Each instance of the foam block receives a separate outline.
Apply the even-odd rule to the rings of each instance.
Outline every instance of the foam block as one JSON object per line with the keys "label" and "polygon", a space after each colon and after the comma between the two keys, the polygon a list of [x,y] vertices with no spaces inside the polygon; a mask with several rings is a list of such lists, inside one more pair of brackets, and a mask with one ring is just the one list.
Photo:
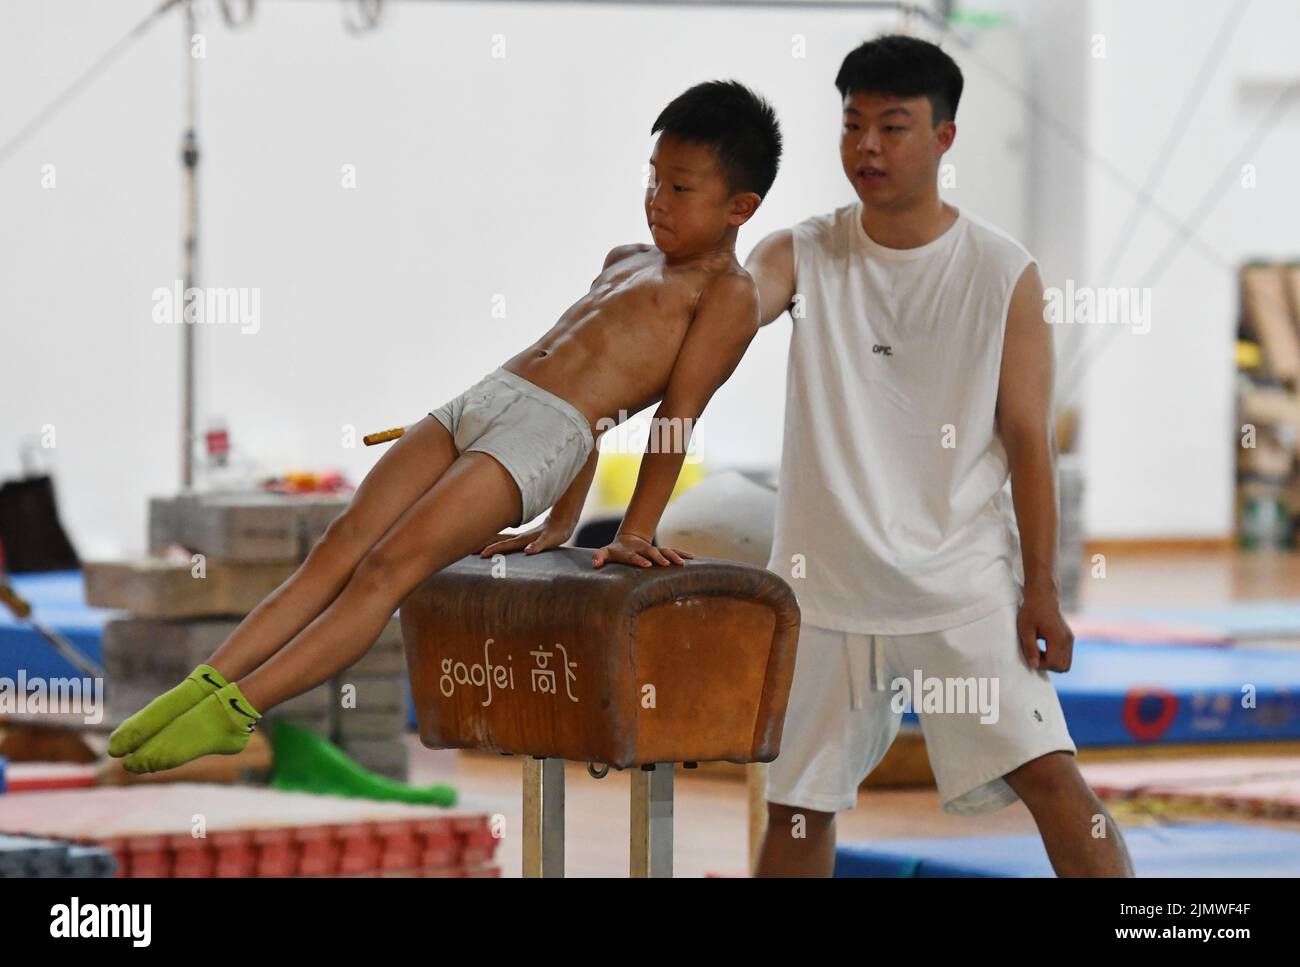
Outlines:
{"label": "foam block", "polygon": [[84,566],[86,601],[91,606],[127,611],[137,618],[180,618],[246,615],[292,575],[296,565],[292,562],[229,562],[209,558],[197,577],[192,563],[159,558],[146,558],[124,562],[87,562]]}

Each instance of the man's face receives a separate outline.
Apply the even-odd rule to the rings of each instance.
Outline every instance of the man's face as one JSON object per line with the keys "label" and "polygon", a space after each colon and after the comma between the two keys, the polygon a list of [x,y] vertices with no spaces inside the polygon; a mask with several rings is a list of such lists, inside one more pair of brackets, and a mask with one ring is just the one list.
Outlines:
{"label": "man's face", "polygon": [[663,133],[652,152],[645,196],[645,212],[655,245],[667,254],[695,251],[716,244],[733,221],[733,199],[718,167],[713,149],[706,145],[687,142]]}
{"label": "man's face", "polygon": [[904,209],[935,188],[940,160],[953,141],[956,131],[955,123],[948,121],[933,125],[931,106],[927,97],[900,98],[889,95],[854,93],[845,97],[841,138],[842,167],[865,206],[883,209]]}

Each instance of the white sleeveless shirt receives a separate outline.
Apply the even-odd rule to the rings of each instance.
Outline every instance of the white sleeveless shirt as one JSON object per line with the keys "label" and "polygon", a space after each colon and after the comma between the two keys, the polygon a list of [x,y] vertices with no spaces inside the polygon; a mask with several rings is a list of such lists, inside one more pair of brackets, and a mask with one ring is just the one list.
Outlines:
{"label": "white sleeveless shirt", "polygon": [[795,297],[774,542],[768,567],[792,584],[806,624],[860,634],[913,634],[959,626],[1020,600],[1023,572],[1011,500],[1007,456],[994,426],[1006,318],[1014,285],[1034,259],[1016,240],[964,212],[943,235],[916,249],[892,249],[873,242],[862,226],[860,201],[794,226]]}

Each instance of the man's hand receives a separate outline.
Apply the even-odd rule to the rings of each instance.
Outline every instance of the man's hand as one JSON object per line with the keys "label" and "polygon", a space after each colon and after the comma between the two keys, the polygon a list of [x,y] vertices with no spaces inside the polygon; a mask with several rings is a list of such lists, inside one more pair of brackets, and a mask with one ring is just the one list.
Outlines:
{"label": "man's hand", "polygon": [[491,557],[498,553],[507,554],[522,549],[529,555],[563,545],[573,535],[574,525],[554,520],[549,516],[542,526],[517,534],[498,534],[495,541],[483,548],[479,554],[480,558]]}
{"label": "man's hand", "polygon": [[[1050,590],[1038,590],[1027,588],[1017,619],[1017,629],[1024,658],[1031,669],[1041,669],[1065,673],[1071,668],[1074,636],[1061,614],[1055,592]],[[1046,652],[1040,651],[1038,644],[1039,637],[1046,641]]]}
{"label": "man's hand", "polygon": [[593,568],[599,568],[609,561],[643,567],[653,567],[652,562],[663,566],[676,565],[684,565],[683,557],[688,559],[694,556],[691,552],[664,547],[658,549],[649,541],[635,535],[619,532],[614,541],[597,551],[593,556]]}

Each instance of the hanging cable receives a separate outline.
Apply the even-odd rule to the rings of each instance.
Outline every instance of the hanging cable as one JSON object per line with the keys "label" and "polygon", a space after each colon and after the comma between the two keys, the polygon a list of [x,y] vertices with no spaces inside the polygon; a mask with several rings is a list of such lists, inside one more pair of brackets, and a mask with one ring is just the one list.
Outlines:
{"label": "hanging cable", "polygon": [[180,0],[165,0],[110,48],[56,97],[16,134],[0,145],[0,165],[4,164],[17,148],[69,103],[101,72],[132,43],[140,38],[165,13],[177,4]]}

